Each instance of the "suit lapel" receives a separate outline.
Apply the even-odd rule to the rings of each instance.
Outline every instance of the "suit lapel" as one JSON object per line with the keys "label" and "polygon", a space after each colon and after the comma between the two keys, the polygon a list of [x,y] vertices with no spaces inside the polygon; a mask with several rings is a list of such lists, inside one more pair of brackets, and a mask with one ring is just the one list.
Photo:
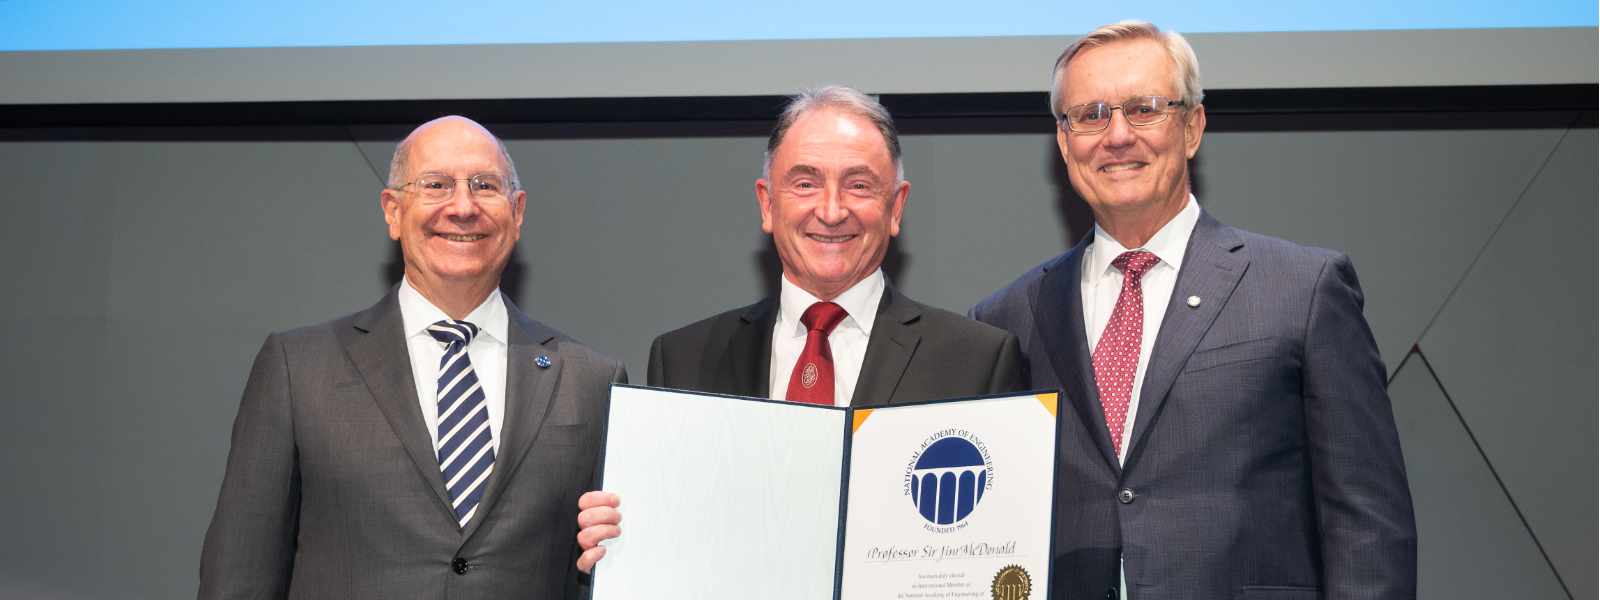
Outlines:
{"label": "suit lapel", "polygon": [[894,401],[894,394],[922,338],[911,325],[921,317],[921,309],[891,286],[886,284],[851,401],[850,406],[873,406],[889,404]]}
{"label": "suit lapel", "polygon": [[1046,352],[1074,411],[1094,440],[1106,464],[1115,471],[1120,470],[1119,462],[1113,450],[1093,375],[1084,323],[1081,290],[1081,266],[1086,251],[1093,238],[1091,233],[1059,260],[1048,267],[1041,281],[1035,303],[1035,319]]}
{"label": "suit lapel", "polygon": [[748,307],[741,313],[722,356],[707,367],[712,371],[702,380],[712,382],[726,382],[727,388],[718,391],[737,395],[766,398],[770,393],[770,360],[772,336],[777,314],[777,299],[769,298]]}
{"label": "suit lapel", "polygon": [[392,290],[379,303],[354,317],[352,330],[343,336],[345,351],[361,375],[372,397],[417,468],[420,475],[433,491],[446,518],[453,518],[438,461],[419,405],[396,292]]}
{"label": "suit lapel", "polygon": [[[1244,243],[1232,230],[1203,212],[1189,242],[1180,272],[1152,350],[1129,443],[1127,466],[1132,465],[1152,422],[1159,414],[1180,371],[1228,301],[1249,264],[1247,256],[1240,251]],[[1185,300],[1191,295],[1203,299],[1199,307],[1190,307]]]}
{"label": "suit lapel", "polygon": [[[507,382],[505,393],[505,411],[495,466],[487,482],[485,493],[474,517],[463,532],[463,539],[469,539],[492,511],[508,482],[528,453],[549,411],[564,365],[556,332],[532,320],[516,307],[509,298],[505,298],[508,320]],[[541,355],[550,360],[548,367],[541,368],[535,363]]]}

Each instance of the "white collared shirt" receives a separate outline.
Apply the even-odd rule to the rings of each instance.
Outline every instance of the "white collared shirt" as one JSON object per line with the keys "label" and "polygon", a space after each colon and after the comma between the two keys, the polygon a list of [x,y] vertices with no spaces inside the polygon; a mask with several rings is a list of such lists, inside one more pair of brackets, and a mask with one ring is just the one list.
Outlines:
{"label": "white collared shirt", "polygon": [[[467,347],[468,356],[486,399],[489,426],[495,450],[499,451],[504,411],[508,353],[508,314],[500,290],[496,289],[464,319],[479,327],[479,332]],[[437,377],[439,364],[446,348],[426,331],[429,326],[449,317],[420,294],[407,280],[403,279],[397,294],[402,315],[404,331],[419,403],[426,427],[434,448],[438,447]]]}
{"label": "white collared shirt", "polygon": [[[879,269],[832,300],[849,314],[829,335],[828,340],[834,364],[835,406],[849,406],[861,369],[871,332],[885,287],[885,278]],[[819,300],[794,284],[786,277],[781,277],[779,309],[772,337],[769,382],[769,398],[784,401],[792,372],[804,348],[808,331],[800,319],[806,309]]]}
{"label": "white collared shirt", "polygon": [[1191,235],[1201,213],[1195,197],[1191,194],[1182,209],[1140,248],[1127,249],[1096,224],[1093,243],[1088,246],[1082,261],[1080,288],[1088,349],[1092,353],[1110,319],[1123,285],[1123,272],[1112,265],[1113,260],[1129,250],[1144,250],[1155,254],[1160,260],[1143,275],[1141,282],[1144,310],[1140,351],[1120,446],[1119,462],[1125,459],[1140,400],[1141,390],[1153,346],[1174,288]]}

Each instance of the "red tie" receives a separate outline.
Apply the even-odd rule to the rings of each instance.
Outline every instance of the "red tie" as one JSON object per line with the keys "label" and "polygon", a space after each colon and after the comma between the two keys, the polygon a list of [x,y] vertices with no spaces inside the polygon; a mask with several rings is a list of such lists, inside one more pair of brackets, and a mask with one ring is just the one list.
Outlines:
{"label": "red tie", "polygon": [[1161,260],[1155,255],[1146,251],[1129,251],[1118,256],[1111,264],[1124,272],[1123,286],[1110,319],[1099,339],[1092,356],[1092,364],[1102,406],[1114,451],[1120,456],[1123,432],[1140,353],[1143,330],[1143,304],[1141,280],[1146,271]]}
{"label": "red tie", "polygon": [[828,337],[832,330],[848,315],[843,308],[833,302],[817,302],[809,307],[802,315],[801,320],[808,330],[806,343],[796,363],[789,380],[786,397],[789,401],[810,403],[830,406],[834,405],[834,369]]}

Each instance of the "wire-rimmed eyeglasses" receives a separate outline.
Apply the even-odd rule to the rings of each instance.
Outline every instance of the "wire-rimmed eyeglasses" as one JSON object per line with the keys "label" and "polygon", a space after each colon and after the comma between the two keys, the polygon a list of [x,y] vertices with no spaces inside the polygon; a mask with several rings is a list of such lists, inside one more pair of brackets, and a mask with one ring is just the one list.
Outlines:
{"label": "wire-rimmed eyeglasses", "polygon": [[442,201],[452,196],[455,187],[458,182],[468,182],[468,191],[474,199],[507,199],[510,189],[504,178],[494,173],[480,173],[466,179],[456,179],[440,173],[425,173],[413,181],[408,182],[396,189],[413,188],[425,201],[432,202]]}
{"label": "wire-rimmed eyeglasses", "polygon": [[1106,129],[1111,122],[1113,110],[1121,109],[1130,126],[1145,127],[1161,123],[1177,108],[1185,105],[1184,101],[1167,98],[1166,96],[1134,96],[1120,103],[1109,103],[1105,101],[1097,101],[1068,107],[1063,113],[1059,125],[1064,126],[1074,133],[1085,134],[1097,133]]}

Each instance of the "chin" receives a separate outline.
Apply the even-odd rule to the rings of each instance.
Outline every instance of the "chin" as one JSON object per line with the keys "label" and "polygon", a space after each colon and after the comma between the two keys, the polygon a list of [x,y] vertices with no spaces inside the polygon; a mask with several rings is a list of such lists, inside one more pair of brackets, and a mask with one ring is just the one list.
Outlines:
{"label": "chin", "polygon": [[1127,191],[1118,190],[1112,193],[1102,194],[1100,204],[1108,208],[1117,209],[1130,209],[1142,207],[1150,204],[1151,192],[1147,190]]}
{"label": "chin", "polygon": [[443,268],[435,271],[440,278],[448,280],[474,280],[483,278],[490,270],[486,265],[472,265],[470,266],[461,266],[453,268]]}

